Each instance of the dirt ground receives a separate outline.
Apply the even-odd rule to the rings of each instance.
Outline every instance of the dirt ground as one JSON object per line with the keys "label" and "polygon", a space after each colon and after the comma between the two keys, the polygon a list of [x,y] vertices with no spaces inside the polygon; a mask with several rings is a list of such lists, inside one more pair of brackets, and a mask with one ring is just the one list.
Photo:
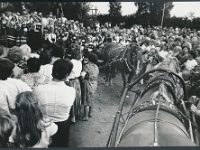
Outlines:
{"label": "dirt ground", "polygon": [[[77,147],[106,147],[106,146],[109,136],[113,123],[116,112],[117,111],[120,100],[119,93],[121,91],[122,87],[122,79],[121,77],[118,73],[113,80],[114,85],[112,86],[106,87],[104,83],[104,78],[103,80],[104,73],[100,72],[98,80],[98,87],[96,92],[96,96],[93,107],[93,117],[88,120],[90,121],[85,121],[77,120],[76,123],[72,124],[70,128],[69,146],[74,148]],[[125,105],[123,112],[124,113],[125,113],[129,110],[132,103],[132,99],[134,98],[134,94],[133,93],[129,93],[130,97],[126,98]]]}

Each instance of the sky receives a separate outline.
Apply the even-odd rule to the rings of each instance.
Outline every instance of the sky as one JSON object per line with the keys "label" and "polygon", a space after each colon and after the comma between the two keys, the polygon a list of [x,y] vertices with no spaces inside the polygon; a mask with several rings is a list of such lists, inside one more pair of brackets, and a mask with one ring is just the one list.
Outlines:
{"label": "sky", "polygon": [[[193,12],[195,17],[200,17],[200,1],[198,2],[173,2],[174,6],[174,7],[171,11],[171,16],[182,17],[184,17],[188,15],[188,13]],[[122,6],[121,12],[122,10],[122,15],[126,15],[135,13],[137,11],[137,7],[134,4],[134,2],[121,2]],[[101,14],[107,14],[109,9],[109,2],[91,2],[91,6],[92,4],[93,8],[97,8],[98,10],[97,12]]]}

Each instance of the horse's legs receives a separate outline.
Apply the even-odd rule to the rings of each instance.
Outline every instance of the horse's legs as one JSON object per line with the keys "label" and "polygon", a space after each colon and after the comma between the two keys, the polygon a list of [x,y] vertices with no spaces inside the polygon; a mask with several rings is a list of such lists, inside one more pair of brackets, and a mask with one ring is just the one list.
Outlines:
{"label": "horse's legs", "polygon": [[112,82],[112,66],[109,66],[109,77],[108,75],[109,79],[109,85],[110,85],[114,84]]}
{"label": "horse's legs", "polygon": [[111,81],[111,66],[106,66],[106,80],[105,78],[106,82],[106,86],[110,86],[109,85]]}
{"label": "horse's legs", "polygon": [[121,93],[122,93],[124,89],[127,82],[126,79],[126,74],[123,70],[121,73],[122,74],[123,84],[123,88]]}
{"label": "horse's legs", "polygon": [[133,71],[129,73],[128,79],[128,83],[131,83],[131,81],[135,73],[135,71]]}
{"label": "horse's legs", "polygon": [[105,81],[108,82],[108,78],[109,74],[108,76],[109,70],[108,66],[106,66],[105,69],[105,73],[106,77],[105,75]]}

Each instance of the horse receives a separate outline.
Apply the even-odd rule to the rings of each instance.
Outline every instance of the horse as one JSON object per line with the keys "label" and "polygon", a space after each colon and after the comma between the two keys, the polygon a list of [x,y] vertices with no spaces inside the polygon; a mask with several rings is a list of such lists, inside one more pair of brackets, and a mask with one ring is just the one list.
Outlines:
{"label": "horse", "polygon": [[[138,79],[125,88],[121,100],[120,105],[118,109],[110,136],[108,141],[107,146],[130,147],[139,146],[197,146],[198,140],[198,135],[193,134],[194,129],[198,127],[186,117],[188,113],[186,105],[184,105],[187,100],[187,93],[184,81],[178,74],[180,69],[176,58],[171,58],[173,59],[165,60],[155,69],[145,73]],[[124,125],[120,133],[118,135],[118,127],[121,114],[126,93],[143,78],[150,73],[153,74],[149,81],[145,84],[143,89],[136,93],[136,97],[128,114],[126,119],[123,123]],[[117,139],[115,138],[119,135]]]}
{"label": "horse", "polygon": [[[123,82],[123,90],[127,82],[130,83],[131,81],[131,80],[136,73],[137,72],[139,72],[139,66],[138,59],[141,57],[138,57],[138,54],[141,49],[135,44],[131,44],[127,47],[120,47],[118,44],[114,43],[108,43],[103,49],[103,55],[104,61],[106,65],[105,66],[106,78],[107,86],[112,85],[112,81],[111,79],[112,73],[115,67],[118,71],[120,71],[122,76]],[[128,73],[128,81],[126,77],[126,76]]]}

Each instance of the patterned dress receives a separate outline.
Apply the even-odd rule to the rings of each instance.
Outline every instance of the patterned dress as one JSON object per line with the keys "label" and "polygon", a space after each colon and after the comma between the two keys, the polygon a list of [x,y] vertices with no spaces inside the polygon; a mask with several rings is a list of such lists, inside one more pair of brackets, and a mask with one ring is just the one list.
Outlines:
{"label": "patterned dress", "polygon": [[50,82],[50,79],[46,76],[39,73],[29,73],[22,75],[21,80],[25,82],[29,86],[33,89],[39,85],[46,84]]}
{"label": "patterned dress", "polygon": [[97,88],[97,80],[99,72],[98,66],[93,63],[89,62],[83,66],[83,71],[87,72],[87,74],[84,80],[83,81],[83,86],[84,84],[83,91],[83,102],[84,106],[92,106],[92,102],[94,98],[95,95],[94,95]]}

